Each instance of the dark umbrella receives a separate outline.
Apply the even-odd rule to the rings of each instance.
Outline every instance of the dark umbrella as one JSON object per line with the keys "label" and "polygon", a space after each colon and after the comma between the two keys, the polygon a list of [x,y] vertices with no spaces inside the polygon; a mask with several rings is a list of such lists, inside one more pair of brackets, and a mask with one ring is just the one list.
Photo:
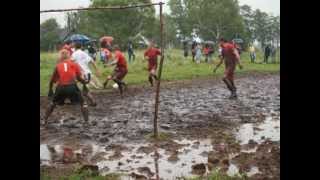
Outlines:
{"label": "dark umbrella", "polygon": [[76,34],[72,35],[65,39],[65,42],[69,41],[73,42],[77,42],[83,44],[84,44],[90,41],[90,37],[89,39],[87,36],[79,34]]}
{"label": "dark umbrella", "polygon": [[93,44],[97,43],[97,40],[91,39],[93,40],[88,41],[85,43],[86,45],[89,44]]}

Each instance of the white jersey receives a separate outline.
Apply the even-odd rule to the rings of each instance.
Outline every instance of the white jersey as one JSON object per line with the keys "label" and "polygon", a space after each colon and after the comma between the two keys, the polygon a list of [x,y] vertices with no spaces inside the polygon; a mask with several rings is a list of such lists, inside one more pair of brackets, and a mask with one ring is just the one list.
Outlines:
{"label": "white jersey", "polygon": [[82,70],[85,75],[88,74],[92,74],[92,73],[89,67],[89,63],[92,62],[93,62],[93,60],[88,54],[83,51],[79,49],[80,50],[76,50],[72,55],[72,60],[76,62],[80,66]]}
{"label": "white jersey", "polygon": [[222,54],[222,48],[220,46],[218,50],[220,57]]}

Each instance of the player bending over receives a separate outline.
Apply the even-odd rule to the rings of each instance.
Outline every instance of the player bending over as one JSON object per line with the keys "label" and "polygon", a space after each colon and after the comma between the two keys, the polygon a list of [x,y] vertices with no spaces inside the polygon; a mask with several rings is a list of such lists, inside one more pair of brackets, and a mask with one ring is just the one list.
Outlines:
{"label": "player bending over", "polygon": [[[69,99],[73,105],[77,104],[81,104],[81,111],[83,115],[85,122],[87,123],[89,119],[89,114],[87,105],[83,98],[82,94],[77,85],[77,80],[81,82],[84,86],[88,83],[83,77],[80,66],[72,61],[70,58],[70,53],[64,49],[60,51],[60,60],[57,64],[52,75],[49,86],[49,91],[48,96],[53,99],[48,108],[44,117],[44,124],[46,125],[49,117],[53,111],[56,105],[64,105],[65,99]],[[55,92],[53,94],[53,86],[55,83],[57,84]]]}

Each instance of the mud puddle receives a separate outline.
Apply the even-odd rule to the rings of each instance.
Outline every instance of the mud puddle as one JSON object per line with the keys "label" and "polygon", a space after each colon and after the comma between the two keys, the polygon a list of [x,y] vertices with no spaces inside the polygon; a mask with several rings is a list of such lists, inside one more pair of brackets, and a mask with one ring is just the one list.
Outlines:
{"label": "mud puddle", "polygon": [[243,124],[241,125],[236,133],[236,138],[240,143],[242,145],[247,144],[251,141],[259,143],[266,141],[264,140],[279,141],[280,139],[280,120],[271,116],[269,116],[261,123],[256,124],[254,123],[249,123]]}
{"label": "mud puddle", "polygon": [[[96,108],[90,107],[90,127],[84,128],[79,107],[60,107],[55,110],[49,120],[50,127],[46,129],[40,127],[40,151],[40,159],[41,163],[56,162],[63,162],[63,147],[72,147],[73,155],[78,162],[97,165],[101,173],[122,172],[133,177],[140,175],[150,178],[154,178],[158,167],[158,174],[162,177],[172,178],[208,172],[208,153],[217,149],[217,145],[223,144],[227,150],[221,158],[214,157],[213,160],[218,159],[220,164],[224,159],[228,166],[224,167],[230,174],[241,173],[251,173],[254,178],[258,173],[268,178],[276,177],[279,172],[278,154],[280,139],[280,84],[278,75],[263,75],[257,76],[244,77],[235,81],[238,88],[239,99],[234,101],[228,99],[229,93],[223,83],[215,80],[195,81],[188,85],[184,84],[178,84],[164,87],[161,91],[159,115],[159,122],[160,132],[169,135],[173,142],[156,147],[151,143],[146,141],[146,137],[152,133],[153,129],[152,119],[153,115],[154,90],[147,88],[129,89],[124,99],[118,98],[117,92],[100,93],[94,94],[98,104]],[[46,99],[42,98],[40,110],[43,114],[48,103]],[[50,159],[47,154],[54,149]],[[155,154],[159,154],[157,164]],[[44,148],[47,143],[48,149]]]}
{"label": "mud puddle", "polygon": [[[93,144],[82,145],[82,149],[74,148],[74,154],[83,154],[84,149],[89,147],[91,150],[90,154],[86,154],[88,162],[98,166],[101,174],[116,173],[126,174],[123,179],[136,175],[141,175],[147,178],[155,178],[157,175],[164,179],[175,179],[179,177],[184,177],[194,175],[193,166],[199,164],[207,164],[208,159],[207,156],[208,152],[213,149],[210,139],[200,140],[190,140],[184,139],[179,141],[174,139],[174,142],[179,146],[173,148],[171,147],[158,147],[151,143],[135,144],[115,145],[113,144],[105,147]],[[40,158],[42,161],[49,162],[52,160],[52,156],[60,156],[48,151],[48,145],[42,144],[40,147]],[[61,149],[61,146],[56,145],[54,149]],[[204,174],[208,172],[206,167]],[[61,158],[64,155],[60,155]],[[60,152],[60,154],[64,152]]]}

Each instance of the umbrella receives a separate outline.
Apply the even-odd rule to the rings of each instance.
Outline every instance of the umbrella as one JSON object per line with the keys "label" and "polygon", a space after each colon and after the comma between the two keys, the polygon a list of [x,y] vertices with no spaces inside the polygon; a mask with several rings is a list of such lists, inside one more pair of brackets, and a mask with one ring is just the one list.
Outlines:
{"label": "umbrella", "polygon": [[79,42],[83,44],[89,41],[90,41],[90,37],[89,39],[87,36],[79,34],[76,34],[72,35],[65,39],[65,43],[67,41],[75,42]]}
{"label": "umbrella", "polygon": [[85,44],[93,44],[97,42],[97,40],[91,39],[91,40],[86,42]]}
{"label": "umbrella", "polygon": [[210,44],[214,45],[215,43],[212,41],[207,41],[203,42],[206,44]]}
{"label": "umbrella", "polygon": [[239,44],[243,43],[243,40],[239,38],[237,38],[232,40],[236,43],[241,43]]}
{"label": "umbrella", "polygon": [[106,41],[109,45],[113,40],[113,37],[109,36],[102,36],[104,37],[100,38],[100,42]]}

